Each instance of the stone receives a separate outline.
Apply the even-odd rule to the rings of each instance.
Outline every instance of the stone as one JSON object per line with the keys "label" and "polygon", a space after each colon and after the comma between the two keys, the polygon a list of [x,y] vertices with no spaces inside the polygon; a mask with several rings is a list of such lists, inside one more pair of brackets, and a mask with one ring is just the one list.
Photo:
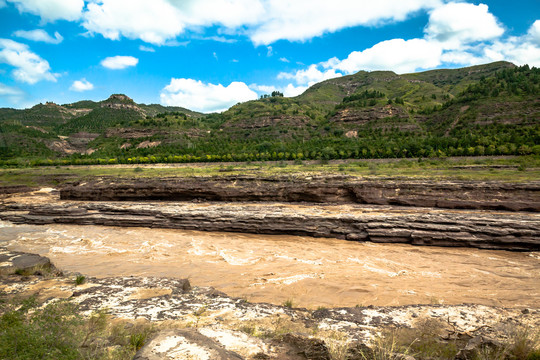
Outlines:
{"label": "stone", "polygon": [[455,247],[471,247],[485,249],[521,251],[540,251],[540,214],[518,212],[458,210],[447,211],[435,208],[420,208],[351,204],[344,205],[268,203],[240,203],[214,202],[202,204],[190,202],[163,201],[91,202],[55,201],[51,199],[50,203],[24,204],[0,204],[0,219],[20,224],[60,224],[166,228],[193,230],[243,232],[248,233],[293,235],[336,238],[354,241],[369,241],[381,243],[407,243],[415,245]]}
{"label": "stone", "polygon": [[479,181],[437,181],[386,179],[376,180],[367,180],[350,176],[320,176],[309,179],[282,177],[269,178],[244,176],[227,176],[221,177],[164,178],[156,179],[133,179],[111,180],[103,179],[82,183],[75,183],[61,189],[61,198],[72,200],[123,201],[152,200],[187,201],[195,200],[218,201],[254,201],[332,203],[347,204],[352,203],[446,208],[453,209],[472,209],[540,212],[540,182],[518,183],[510,183]]}
{"label": "stone", "polygon": [[193,330],[167,330],[159,333],[147,342],[136,354],[133,360],[181,360],[185,359],[202,360],[239,360],[244,359],[239,355],[225,349],[217,342]]}
{"label": "stone", "polygon": [[18,272],[31,274],[42,275],[43,271],[51,272],[55,270],[55,268],[47,257],[40,256],[40,255],[7,250],[6,248],[0,247],[0,275],[12,274]]}

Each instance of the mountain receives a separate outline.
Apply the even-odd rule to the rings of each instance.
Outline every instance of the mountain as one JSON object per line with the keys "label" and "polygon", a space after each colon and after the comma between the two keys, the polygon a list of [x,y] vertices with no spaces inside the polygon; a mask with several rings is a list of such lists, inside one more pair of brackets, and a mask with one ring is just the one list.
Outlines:
{"label": "mountain", "polygon": [[63,105],[49,103],[24,110],[0,109],[0,153],[5,161],[16,163],[32,161],[36,163],[50,163],[62,158],[68,163],[191,161],[251,160],[313,158],[420,157],[454,155],[513,154],[540,153],[540,69],[517,66],[506,62],[488,64],[458,69],[433,70],[419,73],[399,75],[389,71],[359,72],[353,75],[327,80],[314,85],[297,97],[286,99],[278,91],[261,99],[238,104],[223,113],[206,115],[183,108],[138,104],[125,95],[115,94],[102,102],[84,101]]}
{"label": "mountain", "polygon": [[90,154],[96,151],[88,146],[91,141],[106,133],[107,129],[114,127],[129,127],[131,122],[164,113],[184,114],[188,117],[198,118],[203,114],[179,107],[166,107],[155,104],[137,104],[128,96],[121,94],[113,94],[108,99],[98,102],[87,100],[80,101],[70,104],[59,105],[51,102],[36,105],[30,109],[20,110],[6,108],[0,109],[0,154],[4,159],[32,157],[39,156],[53,158],[76,154]]}

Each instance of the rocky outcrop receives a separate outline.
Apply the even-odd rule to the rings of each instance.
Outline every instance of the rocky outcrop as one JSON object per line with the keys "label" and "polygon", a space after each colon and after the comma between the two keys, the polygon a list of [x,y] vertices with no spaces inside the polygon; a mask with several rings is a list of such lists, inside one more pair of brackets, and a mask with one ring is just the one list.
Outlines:
{"label": "rocky outcrop", "polygon": [[[408,120],[409,116],[403,108],[389,105],[382,107],[347,108],[339,111],[329,120],[332,122],[339,122],[363,125],[376,120],[390,118],[401,120],[405,122]],[[410,124],[402,124],[407,125],[414,130],[419,129],[416,124],[408,123]]]}
{"label": "rocky outcrop", "polygon": [[0,186],[0,194],[7,194],[24,193],[29,192],[33,190],[34,189],[30,187],[25,185],[13,185],[9,186]]}
{"label": "rocky outcrop", "polygon": [[6,204],[0,208],[0,219],[16,223],[39,224],[59,223],[63,224],[149,227],[187,229],[209,231],[224,231],[267,234],[283,234],[338,238],[359,241],[369,241],[381,243],[406,243],[416,245],[428,245],[523,251],[540,250],[540,214],[528,213],[457,210],[450,211],[439,209],[365,205],[307,205],[275,203],[213,203],[139,202],[61,202],[57,204]]}
{"label": "rocky outcrop", "polygon": [[51,272],[55,270],[49,259],[40,255],[21,252],[14,251],[10,251],[4,248],[0,248],[0,275],[4,275],[17,273],[30,275],[31,274],[45,272]]}
{"label": "rocky outcrop", "polygon": [[261,178],[259,177],[239,176],[235,177],[211,177],[143,179],[102,179],[97,181],[72,184],[61,189],[61,199],[67,200],[116,201],[158,200],[175,201],[189,201],[193,200],[216,201],[297,202],[347,204],[366,204],[463,209],[526,211],[540,212],[540,182],[522,183],[510,183],[479,181],[440,181],[388,179],[376,180],[368,180],[345,176]]}
{"label": "rocky outcrop", "polygon": [[218,342],[205,336],[194,330],[189,329],[181,330],[166,330],[159,333],[153,338],[142,348],[138,351],[133,360],[160,360],[170,358],[173,353],[175,359],[202,359],[225,360],[241,360],[244,358],[233,352],[227,350]]}

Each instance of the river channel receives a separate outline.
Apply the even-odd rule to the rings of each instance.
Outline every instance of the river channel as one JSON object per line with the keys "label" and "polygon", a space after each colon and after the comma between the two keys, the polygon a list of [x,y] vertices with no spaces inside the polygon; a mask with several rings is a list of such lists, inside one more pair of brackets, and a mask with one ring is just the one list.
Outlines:
{"label": "river channel", "polygon": [[212,286],[232,296],[244,298],[249,301],[281,304],[290,299],[294,305],[310,308],[346,306],[473,303],[509,307],[540,307],[540,252],[514,252],[460,248],[422,247],[403,244],[380,244],[308,237],[188,231],[169,229],[127,228],[96,226],[52,225],[15,225],[8,222],[0,222],[0,245],[12,250],[36,253],[49,257],[58,268],[95,277],[126,276],[147,276],[189,278],[192,284],[198,286]]}

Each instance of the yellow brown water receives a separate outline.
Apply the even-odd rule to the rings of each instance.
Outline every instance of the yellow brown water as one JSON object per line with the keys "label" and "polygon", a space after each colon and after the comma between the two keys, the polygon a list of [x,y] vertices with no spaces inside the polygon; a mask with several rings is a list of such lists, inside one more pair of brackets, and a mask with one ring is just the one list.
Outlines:
{"label": "yellow brown water", "polygon": [[232,296],[242,297],[254,302],[267,302],[279,304],[291,299],[296,306],[315,307],[319,306],[394,305],[426,303],[442,303],[446,304],[475,303],[490,305],[540,307],[540,254],[455,248],[420,247],[398,244],[380,244],[352,242],[342,240],[303,237],[200,232],[167,229],[125,228],[94,226],[49,225],[45,226],[16,225],[0,221],[0,245],[15,250],[39,253],[50,258],[58,268],[97,277],[120,276],[157,276],[189,278],[194,285],[214,287]]}

